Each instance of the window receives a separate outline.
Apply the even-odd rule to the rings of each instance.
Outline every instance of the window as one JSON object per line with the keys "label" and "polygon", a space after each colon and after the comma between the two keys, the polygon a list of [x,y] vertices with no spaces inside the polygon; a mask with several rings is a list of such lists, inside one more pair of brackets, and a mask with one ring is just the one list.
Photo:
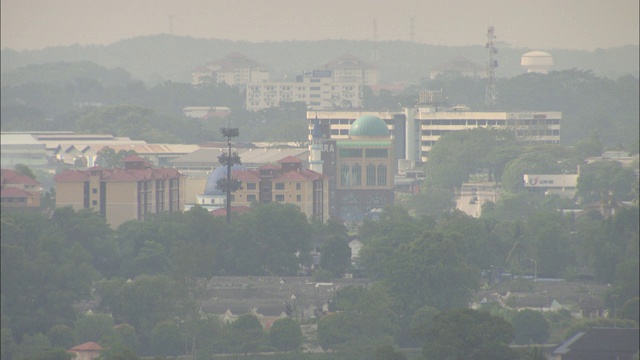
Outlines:
{"label": "window", "polygon": [[249,182],[245,185],[247,185],[247,190],[255,190],[256,188],[256,183],[252,182]]}
{"label": "window", "polygon": [[366,185],[369,186],[375,186],[376,184],[376,169],[375,165],[371,164],[368,164],[366,170]]}
{"label": "window", "polygon": [[296,183],[296,190],[301,190],[301,184],[300,183]]}
{"label": "window", "polygon": [[299,193],[297,196],[296,194],[296,200],[297,202],[301,202],[302,201],[302,197]]}
{"label": "window", "polygon": [[345,158],[362,157],[363,151],[362,149],[353,149],[345,148],[339,150],[339,156]]}
{"label": "window", "polygon": [[285,198],[283,194],[276,194],[275,196],[275,200],[278,201],[282,201],[280,202],[284,201]]}
{"label": "window", "polygon": [[97,189],[98,188],[92,188],[92,193],[95,194],[98,192]]}
{"label": "window", "polygon": [[366,149],[366,153],[365,153],[367,158],[386,158],[388,155],[388,150],[386,149]]}
{"label": "window", "polygon": [[276,183],[275,185],[275,189],[278,190],[284,190],[284,183]]}
{"label": "window", "polygon": [[248,195],[247,196],[247,201],[250,202],[255,202],[256,200],[256,195],[250,194]]}
{"label": "window", "polygon": [[97,200],[92,200],[92,205],[95,206],[97,205]]}
{"label": "window", "polygon": [[359,164],[354,164],[352,168],[353,180],[353,185],[358,186],[362,185],[361,184],[361,165]]}
{"label": "window", "polygon": [[313,91],[320,91],[321,89],[322,88],[318,86],[317,86],[310,87],[310,90]]}
{"label": "window", "polygon": [[343,186],[349,186],[349,165],[345,164],[344,163],[341,167],[341,181],[340,185]]}
{"label": "window", "polygon": [[385,164],[380,164],[378,167],[378,180],[377,185],[380,186],[386,186],[387,184],[387,168]]}

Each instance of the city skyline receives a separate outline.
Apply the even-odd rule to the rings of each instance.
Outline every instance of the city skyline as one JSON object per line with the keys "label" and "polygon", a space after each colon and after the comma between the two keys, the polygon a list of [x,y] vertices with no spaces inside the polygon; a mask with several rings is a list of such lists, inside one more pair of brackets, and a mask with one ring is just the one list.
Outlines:
{"label": "city skyline", "polygon": [[3,49],[30,50],[56,46],[83,45],[108,45],[127,38],[167,33],[197,38],[255,42],[272,41],[313,40],[414,41],[423,44],[453,46],[484,45],[487,27],[494,25],[498,39],[505,46],[545,50],[560,49],[590,50],[639,44],[639,5],[637,0],[617,0],[605,2],[591,0],[525,1],[488,0],[481,2],[465,0],[434,0],[430,1],[402,0],[391,2],[356,0],[349,1],[327,0],[320,2],[285,0],[260,1],[254,0],[135,0],[131,1],[115,0],[106,2],[93,0],[35,0],[29,1],[3,0],[1,4],[1,45]]}

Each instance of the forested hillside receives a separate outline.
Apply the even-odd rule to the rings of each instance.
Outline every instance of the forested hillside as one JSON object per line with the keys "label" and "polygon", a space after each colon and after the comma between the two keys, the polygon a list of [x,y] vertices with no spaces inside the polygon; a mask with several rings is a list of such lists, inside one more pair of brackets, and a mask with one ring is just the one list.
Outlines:
{"label": "forested hillside", "polygon": [[[270,68],[275,79],[298,74],[303,70],[317,68],[348,52],[364,60],[371,61],[374,49],[377,49],[378,57],[376,64],[380,70],[382,84],[400,82],[417,84],[421,79],[427,77],[430,69],[459,57],[465,57],[471,61],[484,66],[487,60],[487,51],[482,43],[476,46],[458,47],[437,46],[399,41],[377,42],[344,40],[302,41],[268,42],[256,43],[209,39],[195,39],[190,37],[167,35],[155,35],[127,39],[105,46],[81,46],[55,47],[20,52],[5,48],[0,52],[3,74],[34,63],[91,61],[108,68],[123,67],[135,77],[151,85],[167,80],[178,82],[190,82],[193,69],[210,61],[219,59],[232,52],[238,52],[261,63]],[[519,58],[525,53],[532,50],[546,50],[554,56],[554,70],[576,69],[593,71],[598,76],[614,78],[629,74],[637,76],[639,67],[638,46],[626,46],[621,48],[601,49],[589,51],[554,49],[501,48],[496,57],[499,62],[497,76],[508,78],[523,73]]]}

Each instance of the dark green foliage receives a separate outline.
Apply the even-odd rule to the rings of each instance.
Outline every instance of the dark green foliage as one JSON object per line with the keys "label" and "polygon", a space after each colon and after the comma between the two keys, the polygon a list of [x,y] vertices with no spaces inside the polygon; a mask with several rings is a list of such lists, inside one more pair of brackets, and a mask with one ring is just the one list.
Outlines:
{"label": "dark green foliage", "polygon": [[380,285],[376,285],[370,289],[352,286],[348,286],[339,290],[334,300],[335,304],[330,304],[330,310],[335,313],[322,317],[318,323],[318,342],[324,349],[347,349],[364,346],[371,349],[371,345],[388,341],[396,335],[399,329],[397,316],[392,309],[392,301],[388,294],[387,289]]}
{"label": "dark green foliage", "polygon": [[184,343],[183,337],[177,325],[171,321],[164,321],[157,324],[154,328],[152,334],[151,348],[154,354],[162,356],[175,356],[181,354]]}
{"label": "dark green foliage", "polygon": [[397,350],[391,345],[383,345],[376,348],[373,360],[406,360],[407,358],[401,351]]}
{"label": "dark green foliage", "polygon": [[66,349],[70,348],[77,344],[76,339],[76,334],[75,330],[66,325],[55,325],[46,334],[51,343],[55,347],[60,347]]}
{"label": "dark green foliage", "polygon": [[347,269],[351,264],[351,249],[345,237],[333,236],[327,240],[327,242],[322,246],[321,251],[320,266],[324,269],[330,271],[334,277],[338,278],[342,277]]}
{"label": "dark green foliage", "polygon": [[612,201],[625,201],[631,199],[635,176],[632,169],[623,167],[619,162],[613,161],[600,161],[581,166],[580,176],[578,180],[578,191],[577,195],[580,196],[585,204],[590,204],[596,202],[604,203]]}
{"label": "dark green foliage", "polygon": [[125,164],[121,161],[128,156],[138,154],[133,150],[121,150],[117,152],[113,149],[109,147],[106,147],[99,151],[98,151],[95,163],[100,166],[106,168],[111,168],[118,167],[123,168]]}
{"label": "dark green foliage", "polygon": [[459,247],[450,239],[439,233],[426,234],[408,244],[400,245],[391,255],[385,263],[384,282],[388,287],[397,304],[399,312],[403,314],[412,314],[416,310],[426,305],[432,306],[439,310],[444,310],[459,307],[466,307],[471,299],[471,291],[478,288],[479,278],[479,273],[478,269],[466,263]]}
{"label": "dark green foliage", "polygon": [[434,319],[432,326],[427,330],[423,352],[425,359],[450,359],[454,360],[461,359],[477,360],[492,359],[515,359],[515,355],[509,347],[513,334],[512,326],[502,318],[470,309],[457,309],[438,314]]}
{"label": "dark green foliage", "polygon": [[549,339],[550,333],[549,325],[542,313],[533,310],[523,309],[514,315],[511,322],[513,326],[514,338],[515,342],[520,345],[536,343],[539,344],[544,344]]}
{"label": "dark green foliage", "polygon": [[227,333],[227,338],[229,342],[231,352],[236,353],[244,353],[244,354],[258,351],[267,340],[261,324],[256,316],[251,314],[243,314],[238,317],[238,319],[229,325]]}
{"label": "dark green foliage", "polygon": [[269,336],[272,347],[273,346],[277,349],[283,351],[289,351],[298,349],[302,343],[303,337],[300,327],[297,321],[287,317],[288,318],[277,319],[272,325],[269,330]]}
{"label": "dark green foliage", "polygon": [[82,238],[69,238],[64,236],[61,227],[38,214],[20,213],[2,213],[1,279],[3,326],[11,329],[18,342],[23,334],[40,332],[45,333],[53,326],[59,324],[71,324],[76,315],[72,305],[75,301],[88,298],[92,280],[98,275],[92,264],[92,258],[83,246],[84,242]]}
{"label": "dark green foliage", "polygon": [[[283,276],[296,274],[304,257],[310,251],[310,243],[308,235],[311,229],[305,215],[294,204],[281,204],[275,202],[264,204],[258,204],[249,213],[242,215],[238,224],[232,227],[224,245],[221,249],[224,261],[224,268],[227,273],[234,273],[238,275],[279,275]],[[296,257],[296,252],[304,254],[302,258]]]}
{"label": "dark green foliage", "polygon": [[622,306],[620,318],[635,321],[636,323],[640,323],[640,310],[639,312],[640,304],[640,300],[639,296],[634,298],[630,299]]}
{"label": "dark green foliage", "polygon": [[82,316],[75,321],[74,328],[76,332],[76,343],[81,344],[87,342],[98,342],[104,337],[112,336],[114,323],[112,318],[108,315],[104,314],[93,314],[91,315],[86,315]]}

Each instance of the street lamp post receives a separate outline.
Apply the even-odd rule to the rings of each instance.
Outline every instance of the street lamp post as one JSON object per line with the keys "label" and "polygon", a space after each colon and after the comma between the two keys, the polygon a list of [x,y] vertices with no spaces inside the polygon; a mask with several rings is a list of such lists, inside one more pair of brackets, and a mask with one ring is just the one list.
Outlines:
{"label": "street lamp post", "polygon": [[619,295],[612,295],[611,297],[613,300],[613,325],[615,329],[616,327],[616,304],[618,296]]}
{"label": "street lamp post", "polygon": [[534,264],[534,277],[533,281],[536,282],[537,278],[537,263],[534,259],[530,258],[529,260],[533,262]]}

